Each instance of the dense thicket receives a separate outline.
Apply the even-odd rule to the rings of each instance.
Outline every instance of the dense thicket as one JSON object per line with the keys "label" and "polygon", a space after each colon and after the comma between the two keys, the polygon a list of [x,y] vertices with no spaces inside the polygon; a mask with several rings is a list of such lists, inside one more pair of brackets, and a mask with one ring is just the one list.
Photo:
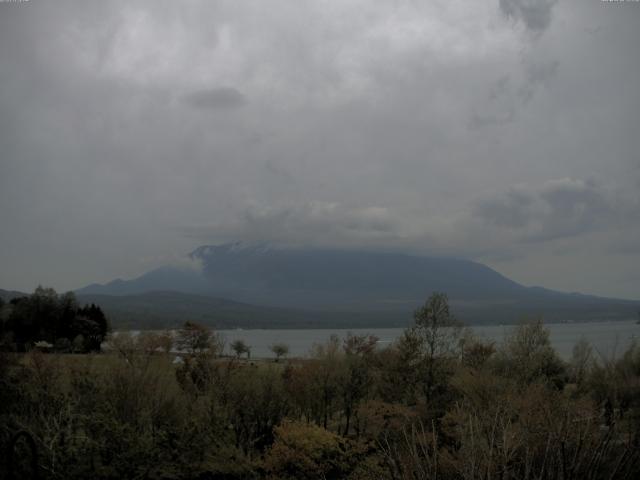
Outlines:
{"label": "dense thicket", "polygon": [[548,332],[540,322],[524,323],[499,345],[483,342],[458,326],[449,313],[445,297],[435,295],[415,314],[416,323],[391,347],[379,349],[375,337],[351,335],[315,346],[308,359],[275,362],[221,357],[221,340],[215,333],[191,323],[177,336],[186,352],[179,363],[171,352],[172,337],[166,334],[120,335],[110,338],[110,353],[98,355],[12,354],[0,362],[0,443],[18,454],[15,468],[24,479],[31,474],[27,437],[11,442],[17,432],[26,431],[35,442],[40,478],[151,479],[414,479],[561,479],[640,478],[640,347],[634,343],[619,359],[598,358],[584,341],[579,343],[570,362],[562,361],[550,346]]}
{"label": "dense thicket", "polygon": [[102,310],[94,304],[79,307],[74,294],[70,292],[60,295],[50,288],[38,287],[32,295],[12,299],[7,305],[0,305],[0,349],[12,351],[24,351],[34,347],[62,352],[81,352],[98,351],[109,330],[109,324]]}

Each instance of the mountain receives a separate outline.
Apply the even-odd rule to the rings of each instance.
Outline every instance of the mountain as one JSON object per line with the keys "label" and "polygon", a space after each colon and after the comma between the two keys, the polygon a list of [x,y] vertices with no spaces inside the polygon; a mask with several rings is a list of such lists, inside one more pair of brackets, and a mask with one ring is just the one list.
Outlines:
{"label": "mountain", "polygon": [[413,304],[421,302],[433,291],[445,291],[451,296],[481,301],[490,298],[511,298],[525,288],[483,265],[465,260],[435,258],[389,253],[329,249],[273,248],[235,243],[217,246],[203,246],[193,251],[189,257],[202,265],[202,271],[165,267],[150,272],[130,281],[116,280],[104,285],[95,284],[78,290],[79,294],[131,295],[151,291],[168,290],[230,298],[238,301],[282,307],[336,309],[369,307],[395,309],[398,304]]}
{"label": "mountain", "polygon": [[[517,321],[525,315],[542,316],[548,321],[569,321],[635,318],[640,302],[629,301],[558,292],[538,287],[526,287],[479,263],[467,260],[418,256],[395,253],[331,249],[287,248],[235,243],[199,247],[190,254],[191,259],[201,264],[201,271],[164,267],[128,281],[119,280],[103,285],[92,285],[76,291],[80,295],[132,296],[130,306],[139,305],[138,296],[154,291],[155,305],[151,309],[160,310],[159,298],[170,294],[197,295],[199,300],[183,296],[181,301],[194,303],[183,308],[195,311],[205,298],[228,299],[234,303],[232,310],[240,316],[252,316],[257,323],[253,308],[286,318],[288,322],[303,323],[313,316],[314,321],[354,322],[361,318],[370,318],[371,323],[393,324],[410,321],[412,311],[434,291],[447,292],[455,314],[469,323],[505,323]],[[124,299],[108,301],[126,303]]]}

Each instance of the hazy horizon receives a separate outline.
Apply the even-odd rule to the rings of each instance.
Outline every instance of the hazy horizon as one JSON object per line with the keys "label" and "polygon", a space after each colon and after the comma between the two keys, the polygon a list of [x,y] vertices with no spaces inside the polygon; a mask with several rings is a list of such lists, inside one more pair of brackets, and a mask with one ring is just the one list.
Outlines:
{"label": "hazy horizon", "polygon": [[235,2],[231,1],[33,1],[0,3],[0,289],[32,291],[39,283],[62,291],[139,275],[160,266],[184,264],[186,254],[201,245],[238,241],[281,245],[379,250],[469,259],[485,264],[520,284],[617,298],[640,299],[640,135],[638,29],[640,2],[511,0],[426,2],[314,1]]}

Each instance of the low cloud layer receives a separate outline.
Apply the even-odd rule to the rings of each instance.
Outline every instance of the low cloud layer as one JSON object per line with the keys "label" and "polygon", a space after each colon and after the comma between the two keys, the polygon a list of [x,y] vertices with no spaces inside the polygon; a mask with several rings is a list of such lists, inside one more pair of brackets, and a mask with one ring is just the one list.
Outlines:
{"label": "low cloud layer", "polygon": [[[184,233],[199,242],[212,243],[232,242],[238,239],[254,243],[268,242],[279,245],[298,246],[353,247],[386,249],[421,254],[473,258],[509,258],[523,255],[514,252],[534,249],[541,244],[557,245],[561,241],[581,239],[592,234],[616,232],[622,239],[634,235],[640,224],[640,196],[618,191],[592,180],[560,178],[534,185],[520,184],[479,197],[458,209],[457,213],[447,216],[423,216],[418,212],[408,215],[399,210],[381,206],[353,207],[338,203],[320,202],[274,207],[251,206],[228,221],[185,228]],[[626,240],[618,244],[617,251],[634,251]]]}
{"label": "low cloud layer", "polygon": [[566,178],[546,182],[538,188],[529,188],[525,186],[517,186],[500,195],[481,200],[474,209],[473,216],[490,225],[515,231],[522,241],[535,242],[575,236],[616,224],[630,212],[629,206],[617,205],[615,199],[608,197],[608,193],[594,182]]}
{"label": "low cloud layer", "polygon": [[200,241],[232,242],[238,239],[248,242],[270,242],[278,245],[301,246],[324,246],[333,247],[344,246],[383,245],[393,243],[399,226],[386,208],[380,207],[350,208],[337,203],[321,202],[313,202],[300,205],[276,208],[255,206],[248,208],[239,216],[229,223],[187,228],[184,233]]}
{"label": "low cloud layer", "polygon": [[238,2],[234,1],[42,1],[0,3],[0,225],[0,288],[32,289],[40,282],[61,289],[140,274],[189,252],[200,244],[235,241],[389,249],[478,259],[525,284],[627,297],[638,297],[633,271],[640,259],[632,240],[640,238],[638,217],[640,96],[635,83],[640,67],[636,51],[640,10],[631,4],[513,0],[427,2],[313,1]]}

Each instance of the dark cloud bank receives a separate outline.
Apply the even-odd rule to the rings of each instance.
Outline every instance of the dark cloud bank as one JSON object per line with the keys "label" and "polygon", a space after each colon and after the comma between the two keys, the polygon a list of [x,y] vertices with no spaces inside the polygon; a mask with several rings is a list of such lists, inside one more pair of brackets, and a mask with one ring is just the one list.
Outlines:
{"label": "dark cloud bank", "polygon": [[499,0],[488,2],[371,2],[359,0],[322,5],[311,0],[263,2],[46,2],[0,3],[0,222],[2,226],[0,287],[30,289],[40,282],[62,289],[139,274],[158,265],[178,262],[199,244],[240,241],[382,249],[477,259],[522,283],[638,299],[637,266],[640,262],[639,159],[640,96],[636,85],[640,64],[636,50],[640,7],[594,2]]}
{"label": "dark cloud bank", "polygon": [[195,91],[185,96],[184,100],[186,104],[192,107],[200,109],[234,109],[242,106],[245,102],[245,97],[236,89],[229,87],[221,87]]}

